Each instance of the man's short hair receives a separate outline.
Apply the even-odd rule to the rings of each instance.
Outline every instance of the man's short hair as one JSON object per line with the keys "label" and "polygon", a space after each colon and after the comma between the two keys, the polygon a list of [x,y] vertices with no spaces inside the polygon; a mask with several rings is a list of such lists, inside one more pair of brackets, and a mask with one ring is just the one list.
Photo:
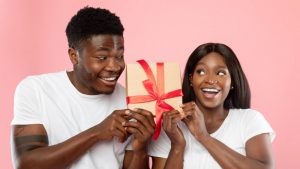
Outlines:
{"label": "man's short hair", "polygon": [[106,9],[89,7],[84,7],[78,11],[76,15],[73,16],[68,24],[66,29],[66,33],[68,41],[68,44],[70,48],[79,49],[80,47],[81,42],[82,42],[90,38],[95,35],[107,34],[124,36],[123,35],[124,28],[118,16]]}

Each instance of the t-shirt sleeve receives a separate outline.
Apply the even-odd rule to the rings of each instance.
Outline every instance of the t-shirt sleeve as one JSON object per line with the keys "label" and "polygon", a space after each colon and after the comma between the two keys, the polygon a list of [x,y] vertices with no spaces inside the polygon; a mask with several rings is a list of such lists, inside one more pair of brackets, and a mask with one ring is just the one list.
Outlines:
{"label": "t-shirt sleeve", "polygon": [[160,135],[157,140],[154,140],[152,139],[149,145],[148,150],[148,154],[151,156],[156,157],[167,158],[170,150],[171,148],[171,144],[170,140],[163,129],[163,127],[160,134]]}
{"label": "t-shirt sleeve", "polygon": [[270,137],[271,143],[274,139],[276,134],[270,125],[261,113],[257,111],[250,109],[248,109],[244,119],[243,118],[244,128],[243,138],[244,142],[246,142],[251,138],[260,134],[267,133],[271,136]]}
{"label": "t-shirt sleeve", "polygon": [[39,101],[40,103],[39,95],[36,82],[35,84],[33,79],[32,77],[28,77],[21,81],[18,85],[15,92],[14,99],[14,116],[11,125],[15,125],[36,124],[40,124],[42,123],[41,118],[41,113],[39,109]]}

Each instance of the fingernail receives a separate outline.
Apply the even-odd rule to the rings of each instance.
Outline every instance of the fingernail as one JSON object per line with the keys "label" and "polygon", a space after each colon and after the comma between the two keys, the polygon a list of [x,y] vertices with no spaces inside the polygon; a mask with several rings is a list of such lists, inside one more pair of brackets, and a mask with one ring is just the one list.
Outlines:
{"label": "fingernail", "polygon": [[127,123],[125,121],[121,123],[122,125],[123,126]]}
{"label": "fingernail", "polygon": [[131,114],[130,110],[125,110],[125,114],[128,115],[130,115]]}

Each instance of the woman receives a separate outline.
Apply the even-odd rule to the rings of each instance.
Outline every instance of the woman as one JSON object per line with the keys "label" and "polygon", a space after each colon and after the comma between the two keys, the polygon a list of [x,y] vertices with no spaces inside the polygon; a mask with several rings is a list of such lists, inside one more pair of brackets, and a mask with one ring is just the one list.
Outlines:
{"label": "woman", "polygon": [[158,140],[151,143],[149,147],[149,152],[153,159],[153,168],[156,169],[170,168],[174,169],[178,168],[193,169],[214,169],[223,168],[232,169],[236,168],[243,169],[270,169],[275,167],[272,152],[271,143],[276,136],[271,127],[260,113],[250,108],[250,89],[246,77],[236,56],[232,50],[227,46],[223,44],[213,43],[207,43],[196,48],[190,56],[187,62],[184,74],[183,85],[183,104],[180,111],[175,110],[164,113],[163,120],[163,126],[164,130]]}

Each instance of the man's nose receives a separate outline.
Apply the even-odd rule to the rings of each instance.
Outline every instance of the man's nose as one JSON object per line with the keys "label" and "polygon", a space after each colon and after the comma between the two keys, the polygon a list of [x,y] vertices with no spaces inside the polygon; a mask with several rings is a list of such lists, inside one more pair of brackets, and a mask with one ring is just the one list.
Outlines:
{"label": "man's nose", "polygon": [[111,58],[110,57],[106,66],[106,70],[111,71],[118,71],[122,68],[121,67],[117,61],[115,60],[117,59]]}

